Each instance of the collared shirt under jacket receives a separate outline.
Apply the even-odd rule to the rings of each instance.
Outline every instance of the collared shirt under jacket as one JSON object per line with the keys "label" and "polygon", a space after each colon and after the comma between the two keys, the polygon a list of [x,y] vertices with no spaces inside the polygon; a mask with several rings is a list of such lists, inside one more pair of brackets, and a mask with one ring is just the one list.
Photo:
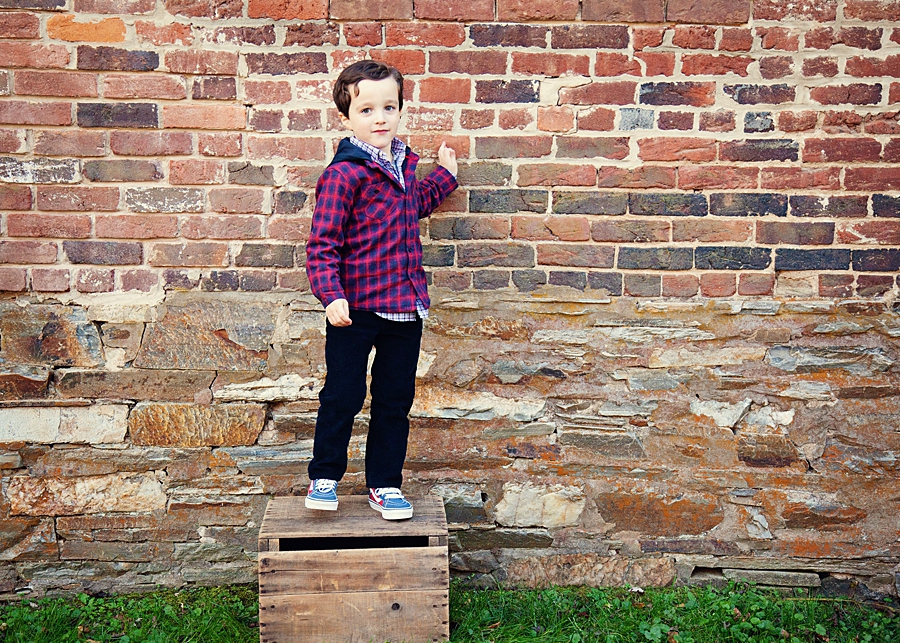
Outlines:
{"label": "collared shirt under jacket", "polygon": [[345,139],[339,143],[337,154],[317,182],[315,208],[307,250],[307,270],[313,294],[326,306],[337,299],[346,298],[350,308],[375,312],[403,312],[416,310],[416,298],[428,308],[430,304],[423,265],[418,219],[429,215],[458,185],[454,176],[440,165],[420,182],[415,175],[418,156],[408,148],[403,165],[405,191],[398,181],[361,149]]}

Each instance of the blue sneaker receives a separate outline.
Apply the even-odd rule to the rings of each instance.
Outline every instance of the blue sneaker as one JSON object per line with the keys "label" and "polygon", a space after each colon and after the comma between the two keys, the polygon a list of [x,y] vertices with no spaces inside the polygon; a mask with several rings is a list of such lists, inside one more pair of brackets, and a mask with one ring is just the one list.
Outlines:
{"label": "blue sneaker", "polygon": [[338,509],[338,498],[336,492],[337,482],[329,479],[317,479],[311,481],[305,501],[305,507],[312,509],[334,511]]}
{"label": "blue sneaker", "polygon": [[413,507],[405,498],[400,489],[393,487],[386,488],[369,488],[369,503],[372,508],[381,513],[384,519],[391,520],[407,519],[413,517]]}

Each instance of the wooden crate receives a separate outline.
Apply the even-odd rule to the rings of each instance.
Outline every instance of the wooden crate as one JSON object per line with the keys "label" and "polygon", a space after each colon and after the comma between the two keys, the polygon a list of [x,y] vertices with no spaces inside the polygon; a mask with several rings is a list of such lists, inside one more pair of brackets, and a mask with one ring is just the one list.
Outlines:
{"label": "wooden crate", "polygon": [[449,640],[449,581],[446,519],[442,500],[435,496],[412,499],[414,518],[388,522],[369,506],[366,496],[341,496],[338,512],[306,510],[303,497],[278,497],[269,501],[259,534],[260,643],[421,643]]}

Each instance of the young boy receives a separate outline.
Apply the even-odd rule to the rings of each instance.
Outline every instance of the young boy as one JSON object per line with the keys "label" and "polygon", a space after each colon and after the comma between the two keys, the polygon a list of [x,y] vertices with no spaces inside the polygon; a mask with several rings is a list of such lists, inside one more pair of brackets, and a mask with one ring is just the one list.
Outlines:
{"label": "young boy", "polygon": [[354,418],[365,403],[367,359],[374,346],[375,354],[371,369],[371,409],[365,461],[369,503],[387,520],[412,518],[413,508],[400,491],[409,429],[408,415],[415,395],[415,377],[424,317],[430,304],[423,267],[418,219],[429,215],[456,187],[456,152],[442,143],[438,153],[439,166],[420,182],[415,175],[418,156],[396,137],[403,106],[403,77],[397,70],[379,62],[369,60],[353,63],[342,71],[332,91],[343,124],[354,133],[340,142],[336,155],[317,182],[315,210],[307,250],[307,270],[313,294],[324,304],[326,316],[326,375],[315,429],[313,458],[307,470],[311,481],[305,503],[307,508],[337,510],[337,483],[346,472],[348,446]]}

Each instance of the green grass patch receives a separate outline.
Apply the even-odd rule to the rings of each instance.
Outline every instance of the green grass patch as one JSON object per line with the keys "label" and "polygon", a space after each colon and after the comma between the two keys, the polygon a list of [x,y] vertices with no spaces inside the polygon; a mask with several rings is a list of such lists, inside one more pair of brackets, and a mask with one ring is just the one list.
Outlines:
{"label": "green grass patch", "polygon": [[[798,592],[793,597],[748,585],[732,585],[725,589],[703,588],[654,589],[638,592],[627,589],[557,588],[542,590],[470,590],[455,582],[451,588],[452,641],[460,643],[517,643],[537,641],[544,643],[775,643],[900,643],[900,615],[895,602],[872,605],[841,599],[807,597]],[[69,642],[162,643],[225,643],[258,642],[258,597],[254,586],[232,586],[101,598],[84,595],[0,604],[0,643],[65,643]]]}

